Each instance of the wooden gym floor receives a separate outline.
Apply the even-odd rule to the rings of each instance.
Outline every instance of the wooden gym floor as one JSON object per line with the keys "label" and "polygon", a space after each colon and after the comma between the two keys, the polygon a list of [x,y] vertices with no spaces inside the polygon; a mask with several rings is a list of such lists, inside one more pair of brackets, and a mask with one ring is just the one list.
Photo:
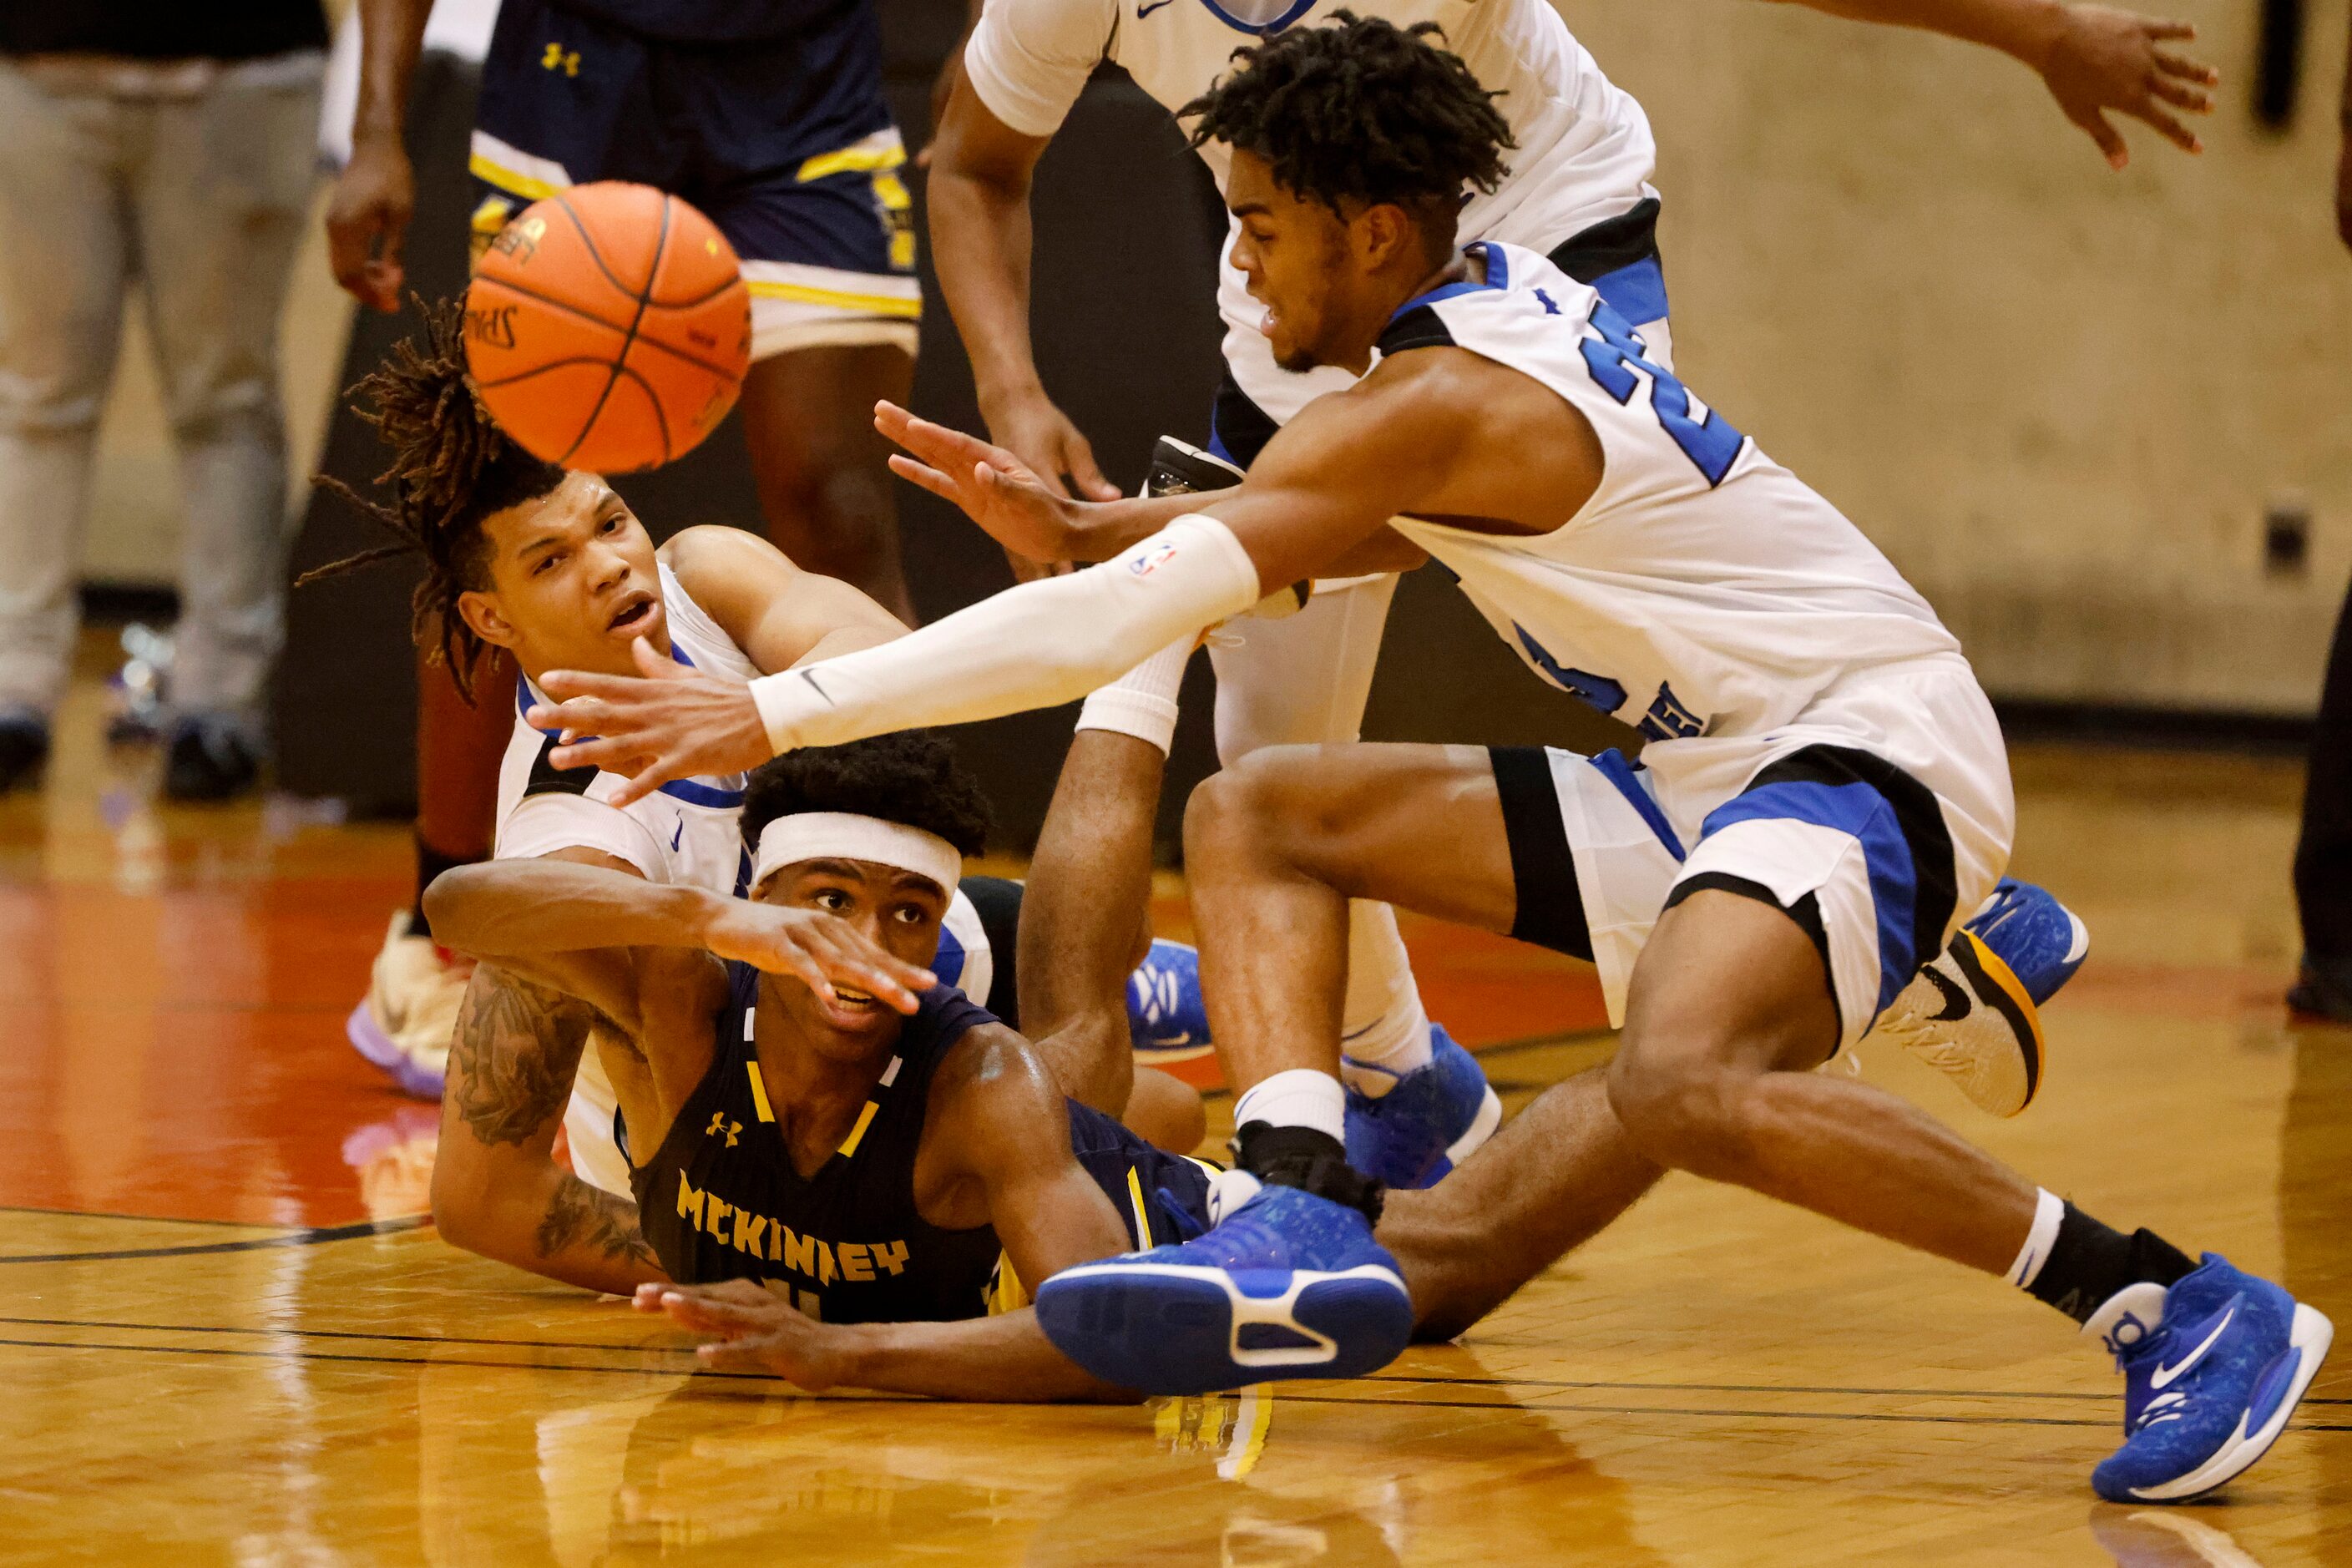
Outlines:
{"label": "wooden gym floor", "polygon": [[[2269,1459],[2214,1506],[2136,1510],[2096,1503],[2086,1473],[2118,1436],[2113,1373],[2057,1317],[2000,1286],[1742,1194],[1677,1177],[1456,1346],[1412,1352],[1377,1378],[1119,1410],[970,1407],[796,1394],[761,1379],[693,1375],[685,1341],[604,1302],[455,1252],[422,1219],[434,1121],[348,1052],[341,1029],[407,873],[401,831],[308,825],[289,809],[154,810],[151,764],[103,755],[96,689],[85,682],[65,723],[51,791],[0,801],[0,1562],[211,1564],[1029,1563],[2071,1563],[2228,1568],[2352,1562],[2352,1355],[2338,1356]],[[1865,1068],[2116,1224],[2145,1224],[2275,1276],[2352,1329],[2352,1032],[2291,1023],[2279,1002],[2296,943],[2286,880],[2299,773],[2282,762],[2030,749],[2017,757],[2023,821],[2017,868],[2058,889],[2093,925],[2095,956],[2047,1020],[2054,1061],[2042,1102],[2016,1123],[1991,1123],[1906,1062],[1872,1053]],[[1411,929],[1434,1012],[1476,1043],[1513,1103],[1611,1049],[1589,977],[1566,962],[1423,926]]]}

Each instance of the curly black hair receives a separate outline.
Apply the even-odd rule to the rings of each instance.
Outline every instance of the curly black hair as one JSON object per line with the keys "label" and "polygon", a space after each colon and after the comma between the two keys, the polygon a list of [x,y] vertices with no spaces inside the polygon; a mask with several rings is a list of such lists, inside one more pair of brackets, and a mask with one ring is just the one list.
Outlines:
{"label": "curly black hair", "polygon": [[457,300],[432,305],[417,300],[426,326],[423,343],[404,338],[387,359],[350,390],[362,420],[375,426],[391,454],[391,465],[376,480],[393,491],[390,507],[369,500],[338,479],[318,474],[312,482],[340,493],[400,540],[303,573],[297,586],[411,552],[424,555],[426,572],[412,600],[412,636],[418,646],[447,665],[461,696],[472,702],[471,676],[485,646],[456,608],[460,593],[488,588],[488,542],[479,525],[488,515],[555,490],[567,470],[530,455],[495,424],[468,380],[463,346],[464,310]]}
{"label": "curly black hair", "polygon": [[744,843],[754,848],[765,826],[786,814],[829,812],[863,815],[921,829],[945,839],[967,858],[982,854],[993,823],[990,803],[977,780],[965,769],[953,745],[937,731],[917,728],[838,745],[790,752],[762,765],[749,776],[740,822]]}
{"label": "curly black hair", "polygon": [[1453,216],[1467,188],[1491,193],[1507,174],[1501,153],[1517,145],[1507,123],[1462,59],[1426,40],[1444,37],[1436,23],[1423,21],[1403,30],[1383,18],[1362,18],[1345,9],[1332,12],[1329,24],[1290,30],[1232,56],[1242,67],[1178,111],[1181,118],[1199,117],[1189,136],[1194,147],[1219,141],[1265,158],[1283,189],[1322,203],[1344,218],[1349,205],[1399,205],[1451,239]]}

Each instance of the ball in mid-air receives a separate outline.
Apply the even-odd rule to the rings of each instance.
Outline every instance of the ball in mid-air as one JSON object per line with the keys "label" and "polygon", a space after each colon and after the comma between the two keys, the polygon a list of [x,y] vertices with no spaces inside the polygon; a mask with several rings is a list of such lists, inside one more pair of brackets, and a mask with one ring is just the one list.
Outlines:
{"label": "ball in mid-air", "polygon": [[568,189],[531,205],[492,240],[467,292],[466,347],[469,372],[489,413],[511,437],[541,459],[590,471],[621,473],[656,467],[690,451],[722,420],[739,394],[750,358],[750,302],[738,258],[723,235],[693,205],[651,187],[622,182],[600,182]]}

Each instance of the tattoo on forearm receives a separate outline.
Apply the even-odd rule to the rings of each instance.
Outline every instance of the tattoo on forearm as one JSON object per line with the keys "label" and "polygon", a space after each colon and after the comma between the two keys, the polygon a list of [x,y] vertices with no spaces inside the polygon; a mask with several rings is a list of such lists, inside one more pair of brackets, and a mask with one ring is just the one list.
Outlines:
{"label": "tattoo on forearm", "polygon": [[592,1186],[574,1177],[565,1177],[559,1184],[536,1231],[533,1243],[542,1259],[578,1247],[593,1247],[605,1258],[656,1265],[656,1256],[641,1236],[636,1205]]}
{"label": "tattoo on forearm", "polygon": [[502,971],[482,964],[469,985],[453,1037],[447,1068],[447,1088],[458,1113],[480,1142],[492,1145],[523,1143],[561,1113],[568,1098],[589,1029],[601,1016],[584,1003]]}

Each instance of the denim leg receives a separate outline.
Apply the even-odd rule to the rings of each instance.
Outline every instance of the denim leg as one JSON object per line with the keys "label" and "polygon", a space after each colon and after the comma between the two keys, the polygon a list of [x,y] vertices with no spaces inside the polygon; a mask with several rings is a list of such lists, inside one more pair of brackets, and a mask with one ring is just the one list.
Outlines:
{"label": "denim leg", "polygon": [[5,59],[0,59],[0,710],[52,710],[68,678],[78,618],[74,587],[98,425],[116,359],[130,255],[121,175],[121,106],[103,96],[51,92]]}
{"label": "denim leg", "polygon": [[186,516],[172,696],[183,712],[236,717],[257,728],[264,687],[282,642],[286,561],[290,539],[284,414],[280,400],[278,325],[316,176],[311,148],[320,101],[314,84],[217,87],[199,97],[154,104],[153,134],[136,181],[135,202],[147,305],[181,470]]}

